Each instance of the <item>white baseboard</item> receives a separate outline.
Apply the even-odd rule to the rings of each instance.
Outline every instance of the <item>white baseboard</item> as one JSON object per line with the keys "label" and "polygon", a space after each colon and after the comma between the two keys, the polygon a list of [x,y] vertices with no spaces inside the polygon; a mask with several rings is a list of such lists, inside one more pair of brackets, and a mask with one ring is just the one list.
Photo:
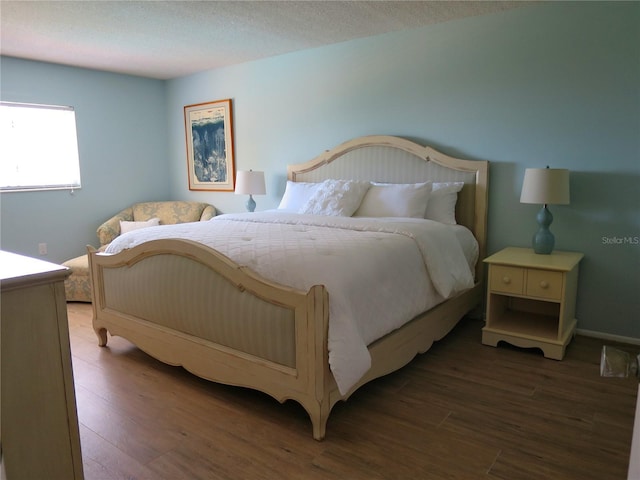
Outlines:
{"label": "white baseboard", "polygon": [[629,337],[610,334],[605,333],[601,332],[581,329],[576,329],[576,334],[585,336],[592,337],[619,343],[631,344],[636,345],[640,345],[640,338]]}

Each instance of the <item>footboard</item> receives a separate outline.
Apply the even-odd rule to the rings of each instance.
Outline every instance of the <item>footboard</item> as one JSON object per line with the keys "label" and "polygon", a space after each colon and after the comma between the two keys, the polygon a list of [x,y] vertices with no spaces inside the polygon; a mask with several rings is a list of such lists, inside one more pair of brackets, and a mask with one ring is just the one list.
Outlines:
{"label": "footboard", "polygon": [[267,393],[282,402],[288,399],[298,401],[308,412],[312,421],[314,438],[323,439],[329,413],[339,396],[328,365],[327,341],[328,329],[328,296],[324,286],[315,286],[306,292],[273,283],[240,266],[213,249],[188,240],[167,239],[152,241],[115,255],[107,255],[90,249],[89,254],[93,293],[93,325],[101,346],[107,345],[107,333],[124,337],[155,358],[168,364],[180,366],[199,376],[216,382],[252,388]]}

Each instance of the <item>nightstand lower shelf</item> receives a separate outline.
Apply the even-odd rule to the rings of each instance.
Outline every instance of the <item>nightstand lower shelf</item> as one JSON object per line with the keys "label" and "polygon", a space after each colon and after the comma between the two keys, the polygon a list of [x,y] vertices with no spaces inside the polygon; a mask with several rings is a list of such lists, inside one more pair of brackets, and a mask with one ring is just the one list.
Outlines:
{"label": "nightstand lower shelf", "polygon": [[512,345],[523,348],[537,348],[541,349],[545,357],[562,361],[566,347],[574,335],[577,322],[574,318],[560,339],[558,336],[558,319],[552,316],[514,311],[508,311],[503,313],[500,319],[492,322],[491,326],[485,326],[482,331],[482,344],[496,347],[500,341],[504,341]]}

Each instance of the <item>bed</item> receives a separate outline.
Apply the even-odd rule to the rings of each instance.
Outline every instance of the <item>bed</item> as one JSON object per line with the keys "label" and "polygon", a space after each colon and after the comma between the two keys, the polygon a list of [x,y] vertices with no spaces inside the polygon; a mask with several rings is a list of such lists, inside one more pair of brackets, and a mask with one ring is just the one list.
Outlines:
{"label": "bed", "polygon": [[[108,334],[124,337],[156,359],[212,381],[260,390],[283,402],[290,399],[299,402],[310,416],[315,440],[323,440],[331,408],[371,380],[401,368],[448,333],[459,320],[482,304],[483,262],[486,246],[488,162],[457,159],[409,140],[391,136],[366,136],[345,142],[310,161],[288,167],[285,197],[278,210],[259,214],[222,215],[211,220],[212,234],[221,244],[212,244],[169,228],[184,229],[189,225],[146,228],[148,237],[136,237],[136,231],[123,235],[103,253],[88,248],[93,289],[93,325],[100,346],[107,346]],[[386,214],[377,202],[364,204],[372,195],[365,187],[355,212],[342,216],[320,216],[308,197],[304,216],[288,211],[287,195],[320,185],[373,185],[380,191],[388,192],[404,185],[429,185],[429,207],[435,196],[435,186],[458,185],[453,201],[456,226],[431,220],[367,218]],[[408,305],[392,326],[359,340],[364,349],[346,343],[353,321],[358,307],[346,305],[350,298],[375,299],[388,289],[391,300]],[[440,243],[458,244],[452,238],[465,230],[472,236],[474,253],[464,253],[471,278],[448,289],[446,278],[457,276],[443,263],[446,256],[421,240],[423,223],[433,229]],[[294,273],[316,264],[336,265],[351,256],[353,274],[319,275],[323,282]],[[427,279],[401,278],[402,288],[394,293],[392,282],[379,291],[373,279],[392,276],[376,273],[379,266],[397,274],[410,269]],[[316,243],[299,254],[278,253],[272,244],[292,242],[298,230]],[[362,237],[371,237],[372,249],[389,253],[374,261],[358,256],[370,251],[358,246]],[[355,248],[341,259],[333,257],[332,242],[349,244],[353,235]],[[427,267],[415,267],[417,255],[443,273],[445,282],[432,272],[421,274]],[[412,253],[392,254],[391,242],[412,245]],[[254,259],[239,253],[244,244],[255,250],[268,247],[268,254],[254,252]],[[346,278],[351,276],[357,293],[347,293]],[[422,282],[435,292],[435,298],[427,298]],[[339,367],[345,363],[357,366],[355,373]],[[416,290],[409,302],[403,300],[406,290]],[[370,312],[362,317],[374,323]]]}

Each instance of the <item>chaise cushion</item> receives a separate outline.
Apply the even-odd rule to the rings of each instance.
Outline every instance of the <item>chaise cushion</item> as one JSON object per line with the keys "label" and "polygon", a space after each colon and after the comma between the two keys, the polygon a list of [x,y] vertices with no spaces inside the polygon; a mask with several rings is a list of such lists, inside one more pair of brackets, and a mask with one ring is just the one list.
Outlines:
{"label": "chaise cushion", "polygon": [[71,269],[71,275],[65,281],[66,301],[88,302],[92,302],[91,293],[91,286],[89,273],[88,256],[85,254],[66,261],[62,264]]}

